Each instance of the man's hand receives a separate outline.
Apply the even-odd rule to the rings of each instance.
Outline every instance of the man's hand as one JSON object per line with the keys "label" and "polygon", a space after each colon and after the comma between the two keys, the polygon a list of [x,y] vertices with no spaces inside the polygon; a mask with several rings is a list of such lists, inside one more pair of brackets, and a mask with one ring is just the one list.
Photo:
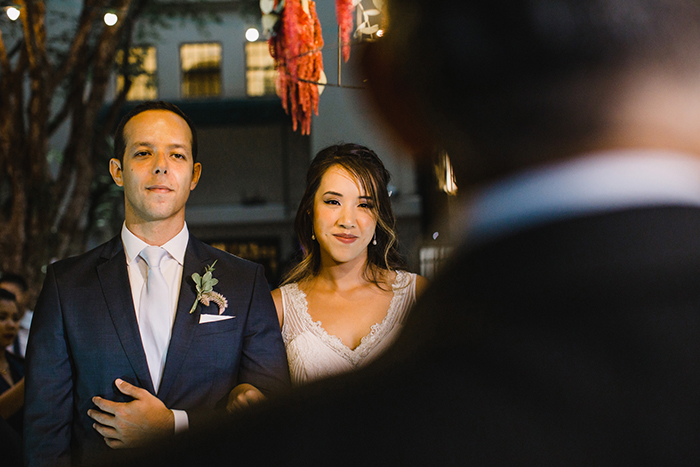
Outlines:
{"label": "man's hand", "polygon": [[250,384],[246,383],[242,383],[233,388],[229,395],[227,407],[228,412],[231,413],[242,408],[248,407],[257,402],[264,400],[265,397],[257,388]]}
{"label": "man's hand", "polygon": [[174,415],[161,401],[146,390],[132,385],[118,378],[114,383],[121,393],[134,397],[133,401],[122,403],[110,401],[97,396],[92,399],[94,404],[101,410],[90,409],[87,414],[97,422],[93,426],[104,438],[107,445],[114,449],[139,446],[154,438],[167,436],[174,434]]}

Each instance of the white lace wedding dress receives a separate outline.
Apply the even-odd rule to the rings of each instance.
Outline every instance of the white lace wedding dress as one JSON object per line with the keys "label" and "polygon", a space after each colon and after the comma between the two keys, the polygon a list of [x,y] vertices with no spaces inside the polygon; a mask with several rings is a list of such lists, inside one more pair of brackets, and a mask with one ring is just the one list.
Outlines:
{"label": "white lace wedding dress", "polygon": [[385,350],[399,334],[408,311],[415,301],[415,290],[416,274],[397,270],[396,278],[392,286],[394,295],[390,303],[388,311],[383,321],[372,326],[370,333],[362,338],[360,344],[354,349],[350,349],[336,336],[328,334],[322,326],[320,321],[313,321],[307,310],[307,302],[305,293],[301,291],[296,282],[281,287],[284,315],[282,334],[286,348],[292,384],[297,385],[332,375],[353,370],[364,365],[375,358]]}

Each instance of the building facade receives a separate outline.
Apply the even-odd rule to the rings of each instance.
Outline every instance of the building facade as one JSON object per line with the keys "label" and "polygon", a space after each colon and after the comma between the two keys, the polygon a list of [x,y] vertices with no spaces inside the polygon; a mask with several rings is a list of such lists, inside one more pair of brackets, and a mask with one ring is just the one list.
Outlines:
{"label": "building facade", "polygon": [[[203,165],[202,179],[188,202],[187,220],[190,230],[201,239],[234,253],[265,265],[271,285],[276,285],[285,267],[299,251],[293,232],[293,221],[304,186],[306,170],[313,156],[322,148],[340,142],[362,143],[376,151],[392,174],[393,207],[397,215],[401,249],[412,270],[419,270],[420,222],[421,204],[411,159],[391,142],[367,105],[357,62],[361,46],[354,47],[349,61],[338,66],[338,38],[334,1],[318,0],[317,9],[324,33],[324,65],[329,84],[320,97],[319,115],[313,119],[309,137],[292,130],[291,118],[284,113],[274,88],[275,71],[264,36],[245,38],[251,27],[261,33],[260,15],[245,13],[237,2],[202,2],[203,16],[216,17],[203,25],[195,19],[170,19],[168,27],[158,26],[155,35],[148,24],[139,24],[136,30],[134,48],[128,60],[143,71],[133,79],[124,113],[142,100],[159,99],[175,103],[192,118],[198,128],[200,161]],[[111,95],[115,97],[124,80],[115,74]]]}

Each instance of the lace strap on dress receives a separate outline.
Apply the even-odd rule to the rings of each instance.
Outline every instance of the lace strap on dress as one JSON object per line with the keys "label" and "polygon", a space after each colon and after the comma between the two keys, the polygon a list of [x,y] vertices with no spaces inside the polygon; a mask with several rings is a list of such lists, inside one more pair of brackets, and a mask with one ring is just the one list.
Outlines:
{"label": "lace strap on dress", "polygon": [[300,333],[303,329],[302,321],[300,315],[300,311],[304,308],[305,304],[300,291],[296,283],[291,283],[281,287],[280,289],[282,296],[283,309],[284,317],[282,329],[283,340],[287,342]]}
{"label": "lace strap on dress", "polygon": [[396,315],[394,319],[400,324],[404,324],[409,312],[416,300],[416,293],[415,288],[417,275],[416,274],[403,271],[397,271],[397,277],[393,285],[393,289],[397,303],[393,304],[396,308]]}

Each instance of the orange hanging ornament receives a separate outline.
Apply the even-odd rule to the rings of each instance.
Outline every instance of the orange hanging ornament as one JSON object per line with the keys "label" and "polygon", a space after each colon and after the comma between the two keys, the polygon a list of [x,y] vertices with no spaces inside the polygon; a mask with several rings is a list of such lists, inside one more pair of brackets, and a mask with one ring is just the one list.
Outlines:
{"label": "orange hanging ornament", "polygon": [[294,131],[300,126],[302,134],[310,134],[312,113],[318,115],[318,103],[319,95],[318,84],[323,68],[321,50],[323,46],[322,32],[313,0],[308,0],[308,11],[305,10],[301,0],[287,0],[276,32],[269,40],[270,52],[275,61],[278,72],[276,87],[284,109],[292,118]]}
{"label": "orange hanging ornament", "polygon": [[342,53],[344,61],[347,62],[350,54],[350,39],[353,26],[353,11],[355,7],[353,5],[353,0],[336,0],[336,15],[340,31],[341,44],[338,45],[342,47]]}

